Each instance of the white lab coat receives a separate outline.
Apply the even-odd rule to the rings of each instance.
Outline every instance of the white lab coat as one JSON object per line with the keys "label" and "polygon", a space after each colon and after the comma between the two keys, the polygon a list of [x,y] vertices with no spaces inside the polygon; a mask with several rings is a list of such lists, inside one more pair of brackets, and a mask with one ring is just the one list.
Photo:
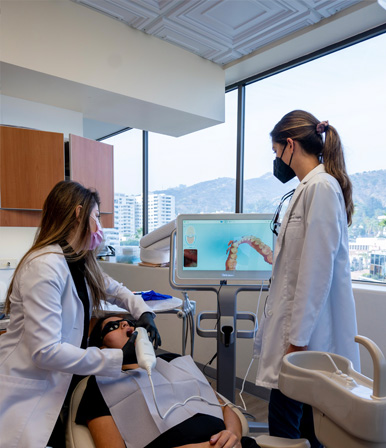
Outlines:
{"label": "white lab coat", "polygon": [[[19,271],[15,279],[11,298],[12,306],[11,319],[6,334],[0,336],[0,448],[40,448],[45,447],[58,417],[73,374],[85,375],[120,376],[123,356],[121,349],[112,349],[100,350],[94,347],[83,350],[80,346],[83,334],[84,318],[84,310],[60,245],[53,245],[32,254]],[[142,313],[150,310],[145,303],[116,281],[105,275],[105,279],[108,301],[127,310],[137,319]],[[90,304],[90,316],[93,308]]]}
{"label": "white lab coat", "polygon": [[308,346],[308,350],[315,350],[331,352],[347,357],[353,362],[355,368],[359,371],[359,347],[353,340],[357,332],[355,306],[352,290],[349,257],[347,222],[344,199],[341,189],[335,178],[325,172],[325,166],[321,164],[311,171],[297,187],[283,220],[275,247],[273,263],[272,282],[262,319],[254,344],[254,356],[259,358],[257,373],[256,384],[270,388],[278,388],[278,377],[283,357],[291,343],[296,346]]}

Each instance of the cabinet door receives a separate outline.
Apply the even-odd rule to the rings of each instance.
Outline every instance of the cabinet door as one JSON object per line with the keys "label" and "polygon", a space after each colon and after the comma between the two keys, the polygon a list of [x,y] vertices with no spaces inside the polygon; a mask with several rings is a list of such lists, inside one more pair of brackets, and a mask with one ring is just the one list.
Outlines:
{"label": "cabinet door", "polygon": [[113,153],[113,146],[103,143],[70,134],[69,138],[70,142],[69,148],[70,166],[70,178],[75,181],[79,182],[87,188],[93,188],[97,190],[100,196],[101,202],[100,210],[103,227],[114,227],[114,192]]}
{"label": "cabinet door", "polygon": [[21,226],[36,227],[40,221],[40,211],[47,196],[55,184],[64,179],[64,155],[63,134],[4,126],[0,126],[0,226]]}

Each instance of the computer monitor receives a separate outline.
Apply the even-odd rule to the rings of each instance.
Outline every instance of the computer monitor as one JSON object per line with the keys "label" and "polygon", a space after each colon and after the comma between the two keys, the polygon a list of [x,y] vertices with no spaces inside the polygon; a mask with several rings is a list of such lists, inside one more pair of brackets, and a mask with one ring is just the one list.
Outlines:
{"label": "computer monitor", "polygon": [[275,237],[270,226],[273,214],[222,214],[182,214],[177,216],[176,274],[179,279],[193,279],[262,281],[271,278],[272,262]]}

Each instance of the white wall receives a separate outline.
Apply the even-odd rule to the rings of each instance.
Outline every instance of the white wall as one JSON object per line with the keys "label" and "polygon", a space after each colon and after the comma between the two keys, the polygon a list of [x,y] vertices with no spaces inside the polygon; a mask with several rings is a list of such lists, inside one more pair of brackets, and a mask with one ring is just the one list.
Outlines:
{"label": "white wall", "polygon": [[56,107],[17,98],[9,97],[4,95],[0,95],[0,123],[3,124],[30,128],[45,131],[63,133],[66,139],[70,133],[76,135],[83,136],[83,116],[81,113]]}
{"label": "white wall", "polygon": [[[358,334],[369,338],[375,342],[386,356],[386,328],[385,324],[386,308],[386,286],[376,285],[354,284],[353,288],[356,305],[356,309],[358,318]],[[366,376],[373,377],[373,367],[371,358],[367,350],[361,346],[360,348],[362,371]]]}
{"label": "white wall", "polygon": [[[26,227],[0,227],[0,259],[16,259],[17,263],[25,253],[32,245],[36,232],[36,228]],[[0,269],[0,303],[5,300],[5,294],[14,271],[13,269]]]}

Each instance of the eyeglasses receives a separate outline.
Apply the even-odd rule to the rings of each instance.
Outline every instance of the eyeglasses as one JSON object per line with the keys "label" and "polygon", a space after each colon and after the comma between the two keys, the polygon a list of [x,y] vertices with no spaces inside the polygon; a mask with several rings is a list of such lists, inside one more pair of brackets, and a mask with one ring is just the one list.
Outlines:
{"label": "eyeglasses", "polygon": [[287,199],[292,197],[295,191],[295,189],[294,189],[289,192],[284,195],[283,195],[271,221],[270,226],[272,232],[277,236],[278,236],[278,230],[277,232],[278,226],[279,228],[281,224],[279,220],[282,207],[284,203]]}
{"label": "eyeglasses", "polygon": [[102,341],[107,334],[120,328],[122,322],[126,322],[128,326],[135,327],[135,323],[132,321],[128,319],[120,319],[122,320],[112,321],[108,322],[104,327],[101,333],[101,339]]}

